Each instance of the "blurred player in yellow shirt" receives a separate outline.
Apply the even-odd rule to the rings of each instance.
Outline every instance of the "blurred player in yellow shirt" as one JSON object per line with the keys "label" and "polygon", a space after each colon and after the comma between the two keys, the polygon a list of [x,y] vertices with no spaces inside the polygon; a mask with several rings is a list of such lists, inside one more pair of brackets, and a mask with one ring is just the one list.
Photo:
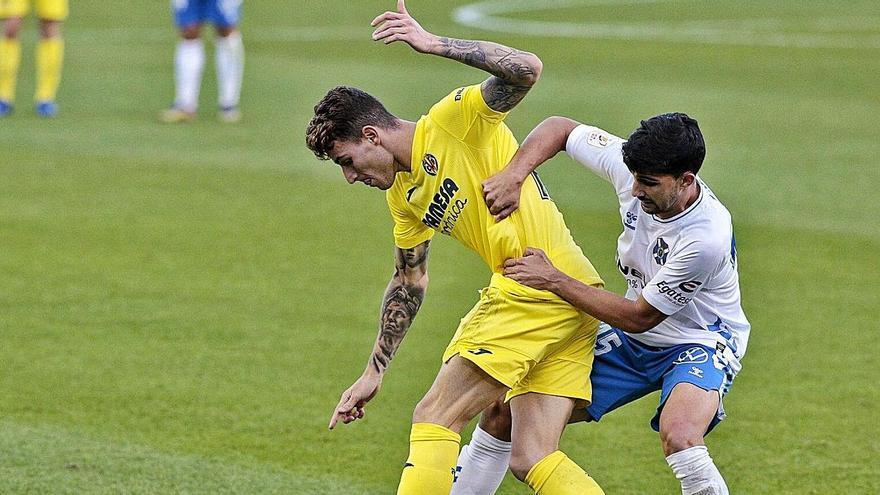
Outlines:
{"label": "blurred player in yellow shirt", "polygon": [[20,30],[24,16],[28,14],[32,3],[39,19],[40,37],[36,50],[36,63],[37,79],[35,95],[35,110],[40,117],[53,117],[57,114],[56,96],[61,77],[64,49],[64,45],[61,35],[61,25],[68,15],[68,0],[0,0],[0,17],[3,21],[4,32],[0,45],[0,117],[8,116],[12,112],[15,99],[16,82],[21,56]]}
{"label": "blurred player in yellow shirt", "polygon": [[518,256],[532,243],[546,247],[554,261],[574,270],[582,283],[599,288],[604,283],[572,238],[561,216],[537,176],[523,185],[523,207],[505,221],[495,221],[482,199],[482,182],[502,169],[518,149],[516,139],[503,121],[537,81],[543,66],[537,56],[495,43],[438,37],[424,30],[408,13],[402,0],[395,10],[376,17],[373,39],[387,43],[402,41],[417,51],[456,60],[492,74],[481,84],[461,87],[451,92],[416,122],[402,120],[389,113],[379,101],[357,88],[340,87],[330,90],[317,106],[307,131],[307,145],[318,157],[338,163],[347,181],[384,190],[394,224],[396,267],[382,303],[379,333],[362,376],[342,394],[329,427],[363,418],[366,404],[378,393],[383,377],[421,305],[428,283],[427,262],[430,242],[435,233],[447,234],[480,255],[494,275],[475,306],[463,319],[444,353],[437,379],[414,410],[409,455],[402,473],[397,495],[448,495],[453,483],[461,430],[473,417],[505,393],[512,411],[512,456],[509,464],[515,476],[541,495],[602,495],[599,485],[559,449],[558,442],[574,405],[590,403],[591,395],[589,377],[598,321],[551,293],[531,289],[501,275],[504,261]]}

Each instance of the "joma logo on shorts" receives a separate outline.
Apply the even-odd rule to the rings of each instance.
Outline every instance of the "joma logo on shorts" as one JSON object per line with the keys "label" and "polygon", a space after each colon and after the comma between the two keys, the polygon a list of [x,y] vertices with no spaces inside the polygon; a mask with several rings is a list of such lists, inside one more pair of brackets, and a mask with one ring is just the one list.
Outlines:
{"label": "joma logo on shorts", "polygon": [[476,349],[468,350],[468,352],[474,355],[492,354],[492,351],[488,350],[484,348],[480,348]]}

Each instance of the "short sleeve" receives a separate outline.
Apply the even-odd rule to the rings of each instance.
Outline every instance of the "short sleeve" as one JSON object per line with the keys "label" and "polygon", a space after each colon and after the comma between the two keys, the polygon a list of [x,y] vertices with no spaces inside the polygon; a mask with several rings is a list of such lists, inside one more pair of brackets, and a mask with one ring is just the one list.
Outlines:
{"label": "short sleeve", "polygon": [[630,191],[633,179],[631,174],[622,159],[622,146],[624,140],[599,128],[582,124],[575,128],[570,134],[566,143],[566,152],[570,157],[607,181],[614,186],[618,198],[622,201],[630,199]]}
{"label": "short sleeve", "polygon": [[477,84],[456,89],[432,107],[427,115],[438,125],[458,139],[477,146],[487,141],[483,138],[495,131],[507,116],[507,112],[499,112],[489,107],[482,96],[481,86]]}
{"label": "short sleeve", "polygon": [[709,242],[693,241],[680,248],[675,249],[669,253],[667,261],[640,293],[649,304],[668,316],[674,314],[689,304],[716,271],[724,259],[725,253]]}
{"label": "short sleeve", "polygon": [[405,201],[394,186],[386,194],[386,198],[391,215],[394,223],[393,232],[395,245],[402,249],[410,249],[432,238],[435,233],[435,231],[424,224],[409,211],[400,201]]}

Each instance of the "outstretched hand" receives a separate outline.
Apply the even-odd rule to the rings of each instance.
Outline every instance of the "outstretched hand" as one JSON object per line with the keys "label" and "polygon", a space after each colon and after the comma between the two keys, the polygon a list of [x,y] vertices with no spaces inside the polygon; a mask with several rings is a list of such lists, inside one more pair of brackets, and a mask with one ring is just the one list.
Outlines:
{"label": "outstretched hand", "polygon": [[423,53],[428,52],[436,37],[422,28],[420,24],[410,15],[406,9],[404,0],[398,0],[396,11],[388,11],[378,16],[372,21],[371,26],[377,27],[372,35],[372,39],[387,44],[397,41],[402,41],[408,44],[418,52]]}
{"label": "outstretched hand", "polygon": [[364,410],[366,403],[372,399],[378,392],[381,384],[381,377],[377,375],[363,375],[350,387],[342,394],[339,402],[335,408],[329,424],[329,429],[333,429],[339,420],[342,420],[343,424],[347,424],[362,418],[366,415]]}
{"label": "outstretched hand", "polygon": [[535,248],[526,248],[522,257],[506,260],[503,269],[503,275],[529,287],[541,290],[553,291],[557,285],[562,274],[551,262],[542,250]]}
{"label": "outstretched hand", "polygon": [[497,174],[488,178],[482,182],[483,196],[491,214],[493,215],[496,221],[500,221],[511,215],[519,206],[522,183],[514,174],[505,169]]}

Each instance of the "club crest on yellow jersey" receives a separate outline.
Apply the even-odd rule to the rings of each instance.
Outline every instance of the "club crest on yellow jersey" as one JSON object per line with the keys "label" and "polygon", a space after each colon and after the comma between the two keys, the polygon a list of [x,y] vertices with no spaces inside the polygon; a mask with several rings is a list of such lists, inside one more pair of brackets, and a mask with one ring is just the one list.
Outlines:
{"label": "club crest on yellow jersey", "polygon": [[436,176],[439,170],[439,164],[435,156],[429,153],[426,153],[422,161],[422,165],[426,173],[432,176]]}

